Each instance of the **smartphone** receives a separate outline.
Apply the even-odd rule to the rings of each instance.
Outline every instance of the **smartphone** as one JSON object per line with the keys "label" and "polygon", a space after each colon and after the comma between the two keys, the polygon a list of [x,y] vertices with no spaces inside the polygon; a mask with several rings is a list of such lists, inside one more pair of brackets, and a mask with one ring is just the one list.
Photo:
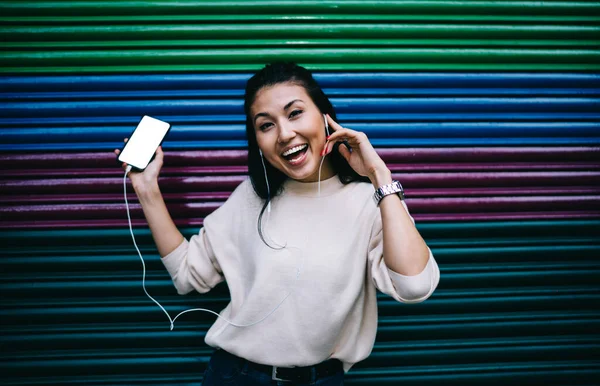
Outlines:
{"label": "smartphone", "polygon": [[136,128],[131,135],[121,151],[118,158],[119,163],[125,162],[137,171],[143,171],[152,160],[156,151],[169,131],[172,126],[168,123],[146,115],[142,117]]}

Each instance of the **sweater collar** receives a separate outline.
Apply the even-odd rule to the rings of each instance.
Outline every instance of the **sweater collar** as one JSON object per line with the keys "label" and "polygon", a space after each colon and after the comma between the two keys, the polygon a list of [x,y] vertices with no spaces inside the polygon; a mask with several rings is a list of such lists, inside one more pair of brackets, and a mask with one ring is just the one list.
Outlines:
{"label": "sweater collar", "polygon": [[[284,183],[284,191],[294,195],[313,197],[318,197],[318,182],[302,182],[288,178]],[[338,191],[344,186],[337,175],[334,176],[320,182],[320,193],[321,197],[331,195]]]}

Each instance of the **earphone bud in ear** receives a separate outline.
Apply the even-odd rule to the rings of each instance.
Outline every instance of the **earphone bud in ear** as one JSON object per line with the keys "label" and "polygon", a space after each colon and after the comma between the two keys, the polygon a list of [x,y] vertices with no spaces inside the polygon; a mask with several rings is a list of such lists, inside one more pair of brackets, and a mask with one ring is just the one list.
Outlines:
{"label": "earphone bud in ear", "polygon": [[327,136],[329,136],[330,135],[329,130],[328,122],[327,117],[324,113],[323,116],[325,121],[325,125]]}

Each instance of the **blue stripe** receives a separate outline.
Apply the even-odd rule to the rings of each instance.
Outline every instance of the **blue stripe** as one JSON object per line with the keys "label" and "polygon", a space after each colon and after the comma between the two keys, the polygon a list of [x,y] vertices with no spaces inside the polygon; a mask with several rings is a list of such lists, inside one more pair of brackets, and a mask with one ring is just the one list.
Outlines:
{"label": "blue stripe", "polygon": [[[434,95],[439,96],[445,95],[456,96],[521,96],[534,94],[540,96],[596,96],[600,94],[600,88],[550,88],[533,90],[524,88],[423,88],[405,88],[324,88],[324,92],[330,97],[339,96],[395,97],[400,96]],[[213,89],[203,90],[154,90],[132,91],[121,91],[117,94],[113,91],[79,91],[76,95],[78,100],[87,99],[116,99],[170,98],[211,97],[215,98],[234,97],[241,98],[240,90],[221,90]],[[25,93],[12,92],[10,93],[0,93],[0,99],[12,102],[34,100],[53,100],[72,99],[74,94],[70,92],[31,92]]]}
{"label": "blue stripe", "polygon": [[[370,88],[377,87],[390,88],[413,87],[419,88],[424,87],[485,87],[539,87],[543,88],[564,87],[600,88],[600,74],[587,73],[456,73],[452,72],[420,73],[371,73],[314,73],[314,77],[322,87],[350,87]],[[0,76],[0,83],[6,91],[20,92],[25,91],[57,91],[57,86],[65,86],[72,92],[88,90],[100,91],[105,90],[117,90],[133,88],[137,90],[210,88],[215,89],[228,89],[232,88],[243,89],[247,80],[252,75],[248,73],[236,74],[214,74],[206,74],[106,75],[72,76],[68,75],[46,76]]]}
{"label": "blue stripe", "polygon": [[[364,132],[372,139],[394,138],[399,137],[403,138],[478,137],[539,137],[564,136],[568,133],[569,137],[600,137],[600,122],[582,122],[578,123],[566,122],[535,122],[527,123],[493,122],[461,123],[451,122],[449,123],[349,123],[349,127],[355,130]],[[0,141],[6,143],[29,143],[31,139],[44,137],[46,142],[104,142],[109,138],[122,138],[128,136],[132,130],[131,126],[108,127],[104,126],[89,126],[85,127],[39,128],[6,128],[0,131]],[[168,136],[166,142],[179,141],[238,140],[245,140],[245,127],[241,125],[204,125],[200,126],[178,125],[173,127]]]}
{"label": "blue stripe", "polygon": [[[554,146],[565,145],[597,146],[600,140],[598,137],[586,137],[580,138],[574,137],[538,138],[470,138],[411,138],[371,139],[370,141],[374,147],[429,147],[460,146],[543,146],[550,145]],[[121,148],[123,144],[122,140],[112,142],[84,143],[39,143],[17,144],[0,144],[0,150],[5,152],[12,151],[16,152],[27,151],[111,151],[116,148]],[[245,149],[247,145],[246,140],[214,141],[171,141],[165,142],[165,149],[173,150],[178,149]]]}
{"label": "blue stripe", "polygon": [[[352,129],[365,132],[375,146],[484,146],[529,145],[586,145],[600,143],[600,74],[554,73],[319,73],[314,76],[330,94],[341,124]],[[183,149],[202,148],[242,148],[246,147],[243,107],[243,91],[250,74],[159,74],[149,75],[63,76],[0,76],[3,87],[0,108],[0,149],[7,151],[63,151],[68,150],[105,151],[121,145],[122,138],[129,135],[142,115],[147,114],[170,122],[174,128],[165,143],[166,147]]]}
{"label": "blue stripe", "polygon": [[[432,97],[428,98],[331,98],[331,102],[340,113],[375,113],[426,113],[457,112],[502,112],[506,114],[518,112],[563,112],[592,113],[600,111],[600,98],[492,98],[488,97],[474,98],[445,98]],[[40,102],[5,103],[0,106],[0,115],[6,117],[23,118],[31,116],[33,110],[38,117],[77,116],[107,116],[122,115],[139,116],[146,113],[155,116],[179,114],[243,114],[243,101],[234,99],[210,100],[183,99],[183,100],[132,100]]]}
{"label": "blue stripe", "polygon": [[[339,123],[350,128],[353,122],[363,122],[430,121],[440,121],[445,122],[450,120],[461,121],[542,121],[561,120],[600,120],[600,113],[561,113],[547,112],[545,113],[515,113],[511,114],[501,113],[451,113],[439,114],[435,113],[424,115],[420,113],[356,114],[349,113],[345,114],[338,114]],[[12,118],[0,119],[0,128],[14,126],[27,127],[49,125],[97,125],[101,124],[110,125],[127,125],[133,129],[141,117],[137,116],[130,116],[95,117],[91,116],[83,117],[64,117],[42,118],[33,117],[18,119]],[[192,114],[188,115],[153,115],[172,124],[195,123],[242,123],[245,119],[243,115],[197,115]]]}

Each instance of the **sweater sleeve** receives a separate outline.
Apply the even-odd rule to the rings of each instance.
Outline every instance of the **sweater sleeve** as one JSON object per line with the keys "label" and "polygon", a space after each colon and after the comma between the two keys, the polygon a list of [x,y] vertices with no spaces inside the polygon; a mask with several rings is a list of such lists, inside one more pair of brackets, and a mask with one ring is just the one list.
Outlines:
{"label": "sweater sleeve", "polygon": [[204,226],[200,229],[199,234],[192,236],[189,241],[185,238],[177,248],[161,259],[172,279],[177,292],[182,295],[195,290],[204,294],[224,280],[225,276],[221,267],[220,259],[232,259],[238,256],[233,227],[236,223],[235,218],[239,211],[240,200],[247,188],[243,182],[234,191],[223,205],[204,218]]}
{"label": "sweater sleeve", "polygon": [[172,252],[161,259],[170,275],[176,289],[179,294],[183,295],[195,290],[201,293],[205,293],[224,280],[222,271],[212,249],[205,227],[202,227],[198,235],[192,236],[190,240],[184,239],[182,243]]}
{"label": "sweater sleeve", "polygon": [[[383,230],[381,216],[378,210],[372,229],[368,254],[368,258],[371,277],[376,287],[382,292],[403,303],[419,303],[424,301],[429,298],[437,287],[440,279],[440,272],[437,264],[429,247],[429,259],[423,271],[416,275],[409,276],[400,274],[388,268],[385,263],[383,256]],[[414,224],[414,220],[408,211],[407,204],[403,201],[402,203]]]}

